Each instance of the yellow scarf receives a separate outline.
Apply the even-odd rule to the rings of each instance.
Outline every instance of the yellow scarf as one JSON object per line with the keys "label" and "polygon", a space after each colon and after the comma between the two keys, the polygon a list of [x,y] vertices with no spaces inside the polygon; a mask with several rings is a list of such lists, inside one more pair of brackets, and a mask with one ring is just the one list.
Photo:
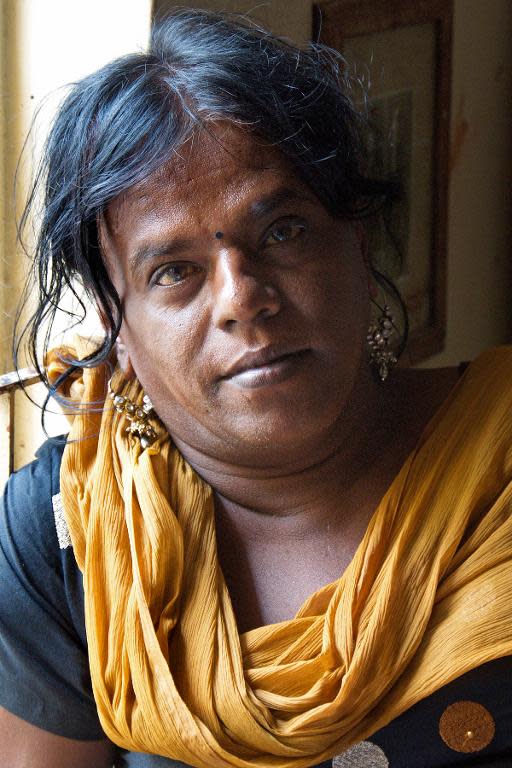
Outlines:
{"label": "yellow scarf", "polygon": [[[467,671],[493,659],[512,654],[512,351],[504,348],[489,351],[473,363],[432,422],[382,500],[349,567],[337,581],[312,594],[293,620],[259,628],[239,635],[229,596],[217,559],[212,492],[178,453],[165,433],[145,452],[125,431],[126,423],[108,403],[103,411],[86,408],[76,415],[61,467],[61,493],[77,561],[84,577],[86,623],[92,684],[102,726],[110,739],[124,748],[166,756],[202,768],[236,766],[287,767],[316,765],[376,731],[420,700]],[[83,371],[82,403],[103,402],[107,375],[105,368]],[[140,386],[132,383],[123,392],[140,403]],[[63,367],[56,358],[49,366],[52,377]]]}

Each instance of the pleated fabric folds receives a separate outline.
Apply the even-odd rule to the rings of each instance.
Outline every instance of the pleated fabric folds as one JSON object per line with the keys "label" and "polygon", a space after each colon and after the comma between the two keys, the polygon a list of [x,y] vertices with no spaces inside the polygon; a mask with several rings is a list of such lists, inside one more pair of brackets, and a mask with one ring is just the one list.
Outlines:
{"label": "pleated fabric folds", "polygon": [[[126,423],[105,398],[107,368],[84,369],[65,394],[78,401],[61,468],[61,494],[77,562],[83,574],[88,648],[92,683],[101,723],[109,739],[125,749],[175,758],[198,768],[226,767],[298,768],[322,762],[375,732],[420,700],[472,668],[512,652],[512,350],[500,347],[483,354],[472,364],[426,430],[376,510],[351,563],[339,579],[311,595],[293,619],[239,634],[226,585],[218,562],[212,490],[185,461],[162,429],[155,444],[145,450],[125,431]],[[123,393],[137,403],[143,401],[139,383],[125,381]],[[62,355],[51,354],[47,368],[53,378],[63,369]],[[123,382],[118,372],[113,385]]]}

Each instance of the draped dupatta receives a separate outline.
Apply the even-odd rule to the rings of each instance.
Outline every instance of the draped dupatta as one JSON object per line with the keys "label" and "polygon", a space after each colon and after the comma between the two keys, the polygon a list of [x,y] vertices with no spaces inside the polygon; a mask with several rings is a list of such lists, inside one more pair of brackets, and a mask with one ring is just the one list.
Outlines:
{"label": "draped dupatta", "polygon": [[[101,723],[110,740],[127,749],[167,756],[201,768],[224,767],[296,768],[318,764],[376,731],[417,702],[470,669],[512,652],[512,353],[507,347],[488,351],[474,362],[432,421],[377,508],[352,561],[339,579],[314,593],[291,620],[239,634],[229,596],[217,558],[212,491],[189,466],[163,431],[152,446],[143,451],[109,401],[96,411],[86,404],[104,402],[107,373],[102,367],[83,371],[83,380],[72,385],[80,398],[61,468],[61,492],[76,559],[83,574],[88,648],[92,683]],[[138,383],[126,383],[122,393],[139,403],[143,397]],[[63,365],[52,355],[48,371],[54,377]]]}

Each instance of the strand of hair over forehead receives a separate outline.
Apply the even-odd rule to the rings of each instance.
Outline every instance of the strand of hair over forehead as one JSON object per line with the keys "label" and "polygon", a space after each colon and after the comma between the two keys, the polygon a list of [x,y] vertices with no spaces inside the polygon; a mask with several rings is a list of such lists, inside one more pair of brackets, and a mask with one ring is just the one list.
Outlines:
{"label": "strand of hair over forehead", "polygon": [[251,132],[253,139],[279,148],[332,214],[359,217],[373,211],[395,187],[365,177],[361,169],[363,157],[359,135],[360,119],[349,98],[350,82],[340,54],[313,43],[305,51],[272,35],[241,16],[187,10],[176,12],[155,26],[148,52],[122,56],[73,86],[57,113],[21,223],[21,231],[34,214],[37,192],[43,190],[43,203],[31,282],[25,295],[25,303],[37,285],[38,306],[15,341],[15,361],[22,343],[26,341],[34,364],[41,372],[38,353],[40,340],[46,350],[51,338],[53,323],[66,291],[73,293],[82,313],[69,319],[78,323],[88,313],[76,285],[77,279],[101,311],[106,325],[105,339],[96,352],[80,365],[95,365],[108,357],[121,326],[121,304],[102,261],[98,231],[98,218],[112,199],[145,179],[171,157],[199,130],[208,130],[212,122],[228,121]]}

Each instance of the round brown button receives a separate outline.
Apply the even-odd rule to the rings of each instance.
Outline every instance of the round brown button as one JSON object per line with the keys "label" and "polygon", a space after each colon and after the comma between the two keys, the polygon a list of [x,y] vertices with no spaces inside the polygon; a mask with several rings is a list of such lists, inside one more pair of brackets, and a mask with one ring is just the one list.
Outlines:
{"label": "round brown button", "polygon": [[495,726],[494,719],[486,708],[477,702],[467,701],[458,701],[446,708],[439,721],[439,732],[444,742],[454,751],[468,753],[480,751],[490,744],[495,734]]}

